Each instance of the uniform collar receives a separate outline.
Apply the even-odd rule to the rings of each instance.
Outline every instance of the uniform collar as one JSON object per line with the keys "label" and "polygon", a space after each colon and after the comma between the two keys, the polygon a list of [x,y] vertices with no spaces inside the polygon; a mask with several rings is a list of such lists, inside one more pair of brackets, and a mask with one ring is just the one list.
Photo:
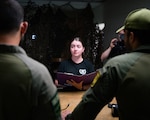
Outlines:
{"label": "uniform collar", "polygon": [[137,52],[150,53],[150,45],[144,45],[137,48],[137,49],[132,52]]}
{"label": "uniform collar", "polygon": [[8,45],[0,44],[0,53],[21,53],[26,54],[26,53],[22,48],[18,46],[14,46]]}

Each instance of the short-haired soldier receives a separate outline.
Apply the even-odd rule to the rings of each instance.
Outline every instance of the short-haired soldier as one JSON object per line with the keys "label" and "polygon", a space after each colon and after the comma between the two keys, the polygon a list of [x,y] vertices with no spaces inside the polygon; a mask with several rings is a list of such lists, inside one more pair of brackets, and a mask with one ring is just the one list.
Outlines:
{"label": "short-haired soldier", "polygon": [[49,73],[46,67],[42,64],[38,62],[27,56],[25,52],[19,45],[21,39],[27,31],[28,23],[24,21],[24,16],[23,9],[19,3],[15,0],[0,0],[0,120],[61,120],[60,107],[59,99],[57,93],[57,89],[53,83],[52,78]]}

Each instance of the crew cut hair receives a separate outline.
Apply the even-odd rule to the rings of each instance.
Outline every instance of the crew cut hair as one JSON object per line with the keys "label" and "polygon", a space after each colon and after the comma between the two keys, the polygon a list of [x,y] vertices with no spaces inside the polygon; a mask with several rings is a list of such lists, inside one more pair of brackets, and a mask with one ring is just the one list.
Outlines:
{"label": "crew cut hair", "polygon": [[19,28],[21,22],[23,21],[24,17],[24,11],[22,6],[15,0],[0,0],[0,34],[4,34],[17,31]]}
{"label": "crew cut hair", "polygon": [[150,34],[150,30],[140,30],[130,29],[125,29],[128,31],[127,34],[128,38],[130,34],[130,32],[133,32],[135,36],[136,37],[137,37],[139,42],[140,42],[141,45],[150,45],[150,39],[149,41]]}

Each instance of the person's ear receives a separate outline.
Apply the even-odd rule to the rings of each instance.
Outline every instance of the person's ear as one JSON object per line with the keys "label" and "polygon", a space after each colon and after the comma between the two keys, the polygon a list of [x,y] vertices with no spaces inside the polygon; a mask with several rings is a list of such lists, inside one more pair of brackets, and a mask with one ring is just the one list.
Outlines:
{"label": "person's ear", "polygon": [[85,50],[85,47],[83,47],[83,54]]}
{"label": "person's ear", "polygon": [[28,22],[22,22],[21,25],[21,36],[23,37],[27,30],[28,26]]}
{"label": "person's ear", "polygon": [[136,37],[135,36],[133,32],[130,32],[130,39],[129,37],[130,41],[129,39],[130,45],[132,46],[132,50],[133,49],[137,48],[138,44],[139,44]]}
{"label": "person's ear", "polygon": [[129,40],[130,44],[134,44],[135,40],[135,37],[133,32],[130,32]]}

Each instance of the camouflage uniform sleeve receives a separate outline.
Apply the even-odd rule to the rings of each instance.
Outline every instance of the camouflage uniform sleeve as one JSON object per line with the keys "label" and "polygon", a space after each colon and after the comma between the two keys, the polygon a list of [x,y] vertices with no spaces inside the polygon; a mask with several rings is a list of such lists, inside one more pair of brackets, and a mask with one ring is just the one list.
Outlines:
{"label": "camouflage uniform sleeve", "polygon": [[114,93],[114,86],[112,80],[110,80],[109,76],[105,70],[103,68],[103,71],[100,70],[98,74],[94,80],[92,85],[91,88],[88,89],[84,95],[81,101],[76,107],[72,113],[71,118],[72,116],[72,120],[94,120],[99,112],[100,112],[103,107],[113,99]]}

